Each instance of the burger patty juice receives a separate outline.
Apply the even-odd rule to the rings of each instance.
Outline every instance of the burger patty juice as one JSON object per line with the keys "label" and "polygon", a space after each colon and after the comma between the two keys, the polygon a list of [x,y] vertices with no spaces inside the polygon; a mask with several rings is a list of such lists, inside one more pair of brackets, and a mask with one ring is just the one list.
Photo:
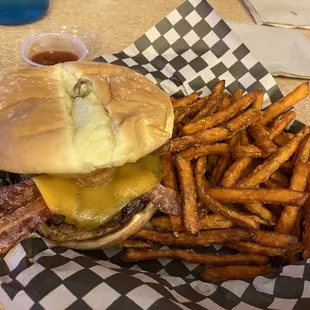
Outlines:
{"label": "burger patty juice", "polygon": [[174,116],[170,97],[146,78],[127,68],[102,63],[74,62],[48,67],[24,69],[12,73],[4,77],[0,84],[0,170],[21,174],[24,179],[20,183],[0,188],[0,252],[5,252],[35,231],[58,245],[79,249],[95,249],[118,244],[133,235],[145,225],[158,208],[168,214],[180,214],[180,206],[177,193],[159,184],[162,176],[160,158],[150,154],[166,142],[172,134]]}

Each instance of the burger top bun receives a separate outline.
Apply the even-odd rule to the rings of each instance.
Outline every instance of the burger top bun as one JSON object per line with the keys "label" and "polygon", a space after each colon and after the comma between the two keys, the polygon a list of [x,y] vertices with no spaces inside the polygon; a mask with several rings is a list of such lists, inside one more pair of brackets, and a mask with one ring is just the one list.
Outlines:
{"label": "burger top bun", "polygon": [[74,173],[88,173],[100,168],[119,166],[135,161],[151,152],[163,144],[171,137],[174,119],[172,106],[169,96],[162,91],[145,77],[127,68],[108,64],[88,62],[72,62],[48,67],[34,68],[19,70],[4,77],[0,84],[0,169],[12,172],[33,174],[40,173],[57,174]]}

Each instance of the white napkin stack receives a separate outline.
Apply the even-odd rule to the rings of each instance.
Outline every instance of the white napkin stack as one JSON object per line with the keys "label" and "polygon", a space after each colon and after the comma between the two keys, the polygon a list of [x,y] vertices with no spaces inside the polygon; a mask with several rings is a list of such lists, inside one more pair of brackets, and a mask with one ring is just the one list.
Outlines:
{"label": "white napkin stack", "polygon": [[240,38],[253,54],[265,67],[273,76],[287,76],[297,78],[303,78],[310,79],[310,42],[301,34],[296,30],[244,24],[240,24],[232,22],[227,22],[231,28]]}
{"label": "white napkin stack", "polygon": [[242,0],[257,24],[263,24],[275,26],[279,27],[292,28],[301,28],[310,29],[310,0]]}

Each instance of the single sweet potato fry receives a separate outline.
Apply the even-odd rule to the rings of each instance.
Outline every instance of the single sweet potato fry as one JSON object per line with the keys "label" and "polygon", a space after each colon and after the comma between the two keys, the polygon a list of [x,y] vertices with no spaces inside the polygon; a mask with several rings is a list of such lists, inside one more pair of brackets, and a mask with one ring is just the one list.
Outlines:
{"label": "single sweet potato fry", "polygon": [[169,250],[142,249],[127,249],[123,254],[121,259],[125,262],[135,262],[143,260],[157,259],[162,258],[168,258],[201,264],[212,265],[233,265],[237,264],[244,265],[268,265],[270,259],[266,256],[258,255],[239,254],[219,255],[212,253],[197,253],[192,250],[173,249]]}
{"label": "single sweet potato fry", "polygon": [[199,157],[197,161],[195,167],[195,171],[194,175],[197,193],[197,195],[199,199],[200,202],[201,200],[201,194],[202,196],[205,189],[205,188],[210,187],[211,187],[211,185],[204,175],[205,174],[206,166],[206,157]]}
{"label": "single sweet potato fry", "polygon": [[[215,229],[228,228],[236,226],[236,224],[232,221],[227,219],[223,216],[219,214],[213,213],[215,214],[208,214],[201,217],[198,219],[200,230],[206,230]],[[152,226],[158,229],[162,229],[167,231],[171,231],[171,225],[167,216],[156,216],[158,217],[153,217],[150,222]],[[182,219],[181,217],[178,217],[177,222],[177,231],[179,232],[184,230],[183,226]]]}
{"label": "single sweet potato fry", "polygon": [[145,240],[133,239],[126,239],[117,246],[119,246],[125,248],[151,248],[153,245],[153,243],[149,241]]}
{"label": "single sweet potato fry", "polygon": [[[179,191],[178,186],[176,173],[175,168],[173,162],[171,153],[167,153],[162,156],[161,160],[162,168],[164,172],[164,177],[163,175],[162,183],[163,185],[176,191]],[[177,237],[178,235],[178,229],[179,225],[175,223],[177,222],[178,223],[179,216],[173,215],[169,215],[170,224],[174,235]]]}
{"label": "single sweet potato fry", "polygon": [[213,155],[219,155],[226,154],[230,152],[229,145],[225,143],[216,143],[214,144],[204,144],[194,147],[196,146],[187,149],[180,152],[179,155],[180,156],[185,159],[194,159],[202,156]]}
{"label": "single sweet potato fry", "polygon": [[244,240],[250,240],[252,236],[252,233],[242,228],[236,227],[231,228],[200,231],[199,235],[195,235],[186,233],[179,233],[179,238],[174,238],[171,233],[164,233],[158,232],[154,230],[144,228],[135,234],[134,238],[140,238],[152,241],[155,243],[169,245],[195,246],[206,246],[219,243],[230,242],[234,242]]}
{"label": "single sweet potato fry", "polygon": [[232,98],[230,94],[226,92],[224,92],[222,98],[219,108],[219,110],[223,110],[230,106],[231,104],[231,100]]}
{"label": "single sweet potato fry", "polygon": [[262,92],[254,101],[252,105],[252,108],[258,110],[262,110],[264,98],[264,94]]}
{"label": "single sweet potato fry", "polygon": [[183,203],[183,216],[184,226],[186,231],[196,235],[199,231],[198,219],[197,206],[197,195],[196,188],[192,166],[190,161],[182,158],[179,155],[176,159],[176,165],[179,177],[180,182],[181,192]]}
{"label": "single sweet potato fry", "polygon": [[297,152],[296,151],[296,156],[294,160],[294,163],[295,165],[299,163],[306,163],[309,161],[310,149],[310,134],[308,134],[303,140]]}
{"label": "single sweet potato fry", "polygon": [[254,145],[243,145],[237,144],[239,145],[236,145],[233,151],[237,158],[242,158],[246,157],[255,158],[261,158],[268,157],[268,154],[263,152],[261,149]]}
{"label": "single sweet potato fry", "polygon": [[229,202],[232,203],[236,203],[259,202],[264,203],[287,204],[294,205],[297,207],[304,204],[308,197],[308,193],[301,191],[289,189],[283,189],[279,188],[275,189],[257,188],[222,188],[220,187],[216,188],[212,187],[210,188],[205,188],[205,193],[211,197],[223,203]]}
{"label": "single sweet potato fry", "polygon": [[176,191],[178,191],[178,187],[176,173],[175,168],[173,162],[171,153],[167,153],[161,156],[161,161],[162,169],[164,173],[162,181],[162,184],[166,187],[170,188]]}
{"label": "single sweet potato fry", "polygon": [[[287,248],[283,247],[275,247],[264,245],[259,244],[254,242],[247,242],[239,241],[241,242],[230,243],[226,243],[225,246],[238,251],[241,253],[257,254],[261,255],[265,255],[273,257],[276,256],[280,256],[285,257],[287,252]],[[288,246],[292,247],[292,244]]]}
{"label": "single sweet potato fry", "polygon": [[220,282],[231,280],[244,279],[252,278],[257,276],[275,272],[277,268],[269,266],[262,265],[264,266],[259,266],[237,265],[228,265],[230,266],[212,267],[207,267],[202,271],[199,278],[203,281],[215,283]]}
{"label": "single sweet potato fry", "polygon": [[226,187],[231,187],[235,185],[239,180],[241,177],[242,173],[247,166],[249,165],[253,158],[249,157],[244,157],[242,158],[238,158],[226,171],[221,181],[221,186]]}
{"label": "single sweet potato fry", "polygon": [[182,107],[187,106],[191,104],[197,100],[201,94],[203,92],[196,92],[198,93],[193,93],[187,96],[181,98],[175,99],[173,100],[172,104],[174,109],[176,109]]}
{"label": "single sweet potato fry", "polygon": [[242,98],[244,91],[242,88],[237,88],[235,92],[233,93],[232,98],[232,104],[236,102]]}
{"label": "single sweet potato fry", "polygon": [[223,127],[228,129],[231,133],[237,133],[251,125],[253,123],[261,117],[262,113],[261,111],[253,110],[254,109],[249,109],[238,116],[232,119],[227,123],[223,125]]}
{"label": "single sweet potato fry", "polygon": [[265,207],[261,202],[256,201],[254,202],[247,202],[243,203],[244,208],[253,214],[264,220],[265,223],[269,226],[274,226],[276,223],[276,218],[272,213],[272,212]]}
{"label": "single sweet potato fry", "polygon": [[298,242],[298,238],[296,237],[285,234],[277,233],[279,232],[265,231],[257,231],[253,237],[253,240],[257,243],[273,247],[284,247],[291,244],[295,244]]}
{"label": "single sweet potato fry", "polygon": [[[292,232],[298,213],[298,208],[294,208],[291,204],[286,204],[282,212],[279,220],[275,228],[275,231],[286,234],[290,234]],[[291,180],[290,189],[297,191],[304,191],[307,181],[310,169],[309,164],[298,163],[295,167]]]}
{"label": "single sweet potato fry", "polygon": [[255,141],[256,146],[260,148],[263,152],[267,154],[271,154],[277,151],[277,147],[272,141],[269,136],[269,134],[267,130],[258,122],[255,123],[249,126],[248,131]]}
{"label": "single sweet potato fry", "polygon": [[269,157],[260,165],[247,177],[237,183],[238,187],[256,187],[261,183],[267,180],[283,163],[287,161],[298,148],[302,140],[309,132],[309,128],[305,127],[297,134],[287,144],[282,147],[278,149],[278,151],[274,153]]}
{"label": "single sweet potato fry", "polygon": [[279,119],[278,119],[272,124],[268,130],[270,139],[273,140],[276,136],[280,135],[283,130],[285,129],[288,124],[296,118],[296,112],[292,111],[288,111]]}
{"label": "single sweet potato fry", "polygon": [[288,109],[293,106],[298,102],[307,97],[309,93],[309,84],[310,83],[306,82],[301,84],[295,89],[278,102],[270,105],[264,112],[264,117],[259,121],[263,125],[268,125],[271,121],[275,119],[284,112]]}

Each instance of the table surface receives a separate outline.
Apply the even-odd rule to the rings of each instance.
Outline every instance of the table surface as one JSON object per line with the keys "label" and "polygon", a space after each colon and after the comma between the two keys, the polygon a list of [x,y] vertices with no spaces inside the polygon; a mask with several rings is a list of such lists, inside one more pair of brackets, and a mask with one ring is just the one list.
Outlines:
{"label": "table surface", "polygon": [[[82,1],[78,0],[51,0],[51,5],[47,15],[39,21],[28,25],[10,27],[0,26],[0,77],[9,71],[17,67],[26,66],[20,55],[20,47],[22,42],[29,36],[35,33],[46,31],[58,31],[66,27],[69,31],[74,30],[78,32],[87,34],[91,31],[97,33],[102,39],[101,50],[97,49],[91,56],[96,56],[105,53],[116,52],[120,51],[131,43],[184,1],[180,0],[146,0],[142,1],[136,0],[86,0]],[[243,6],[240,0],[209,0],[209,2],[220,15],[226,20],[236,21],[242,23],[253,23],[252,19]],[[310,124],[310,95],[309,98],[296,106],[296,110],[299,120],[307,124]],[[304,80],[297,79],[277,77],[276,80],[283,93],[287,94]],[[299,31],[310,40],[310,30],[297,30]]]}
{"label": "table surface", "polygon": [[[29,36],[35,33],[50,31],[58,31],[67,27],[70,31],[74,29],[79,33],[88,33],[92,31],[96,33],[102,38],[103,42],[100,50],[98,50],[92,55],[95,57],[101,54],[120,51],[131,43],[184,1],[180,0],[120,0],[116,1],[112,0],[51,0],[51,5],[47,15],[39,21],[32,24],[20,26],[0,26],[0,76],[17,67],[22,67],[27,66],[22,59],[20,55],[20,47],[23,41]],[[252,19],[239,0],[208,0],[212,7],[220,14],[223,19],[243,23],[253,23]],[[297,105],[296,110],[298,115],[298,119],[306,124],[310,124],[310,97]],[[288,93],[304,80],[299,79],[285,78],[276,78],[277,83],[284,94]],[[299,31],[310,40],[310,30],[297,30]]]}

